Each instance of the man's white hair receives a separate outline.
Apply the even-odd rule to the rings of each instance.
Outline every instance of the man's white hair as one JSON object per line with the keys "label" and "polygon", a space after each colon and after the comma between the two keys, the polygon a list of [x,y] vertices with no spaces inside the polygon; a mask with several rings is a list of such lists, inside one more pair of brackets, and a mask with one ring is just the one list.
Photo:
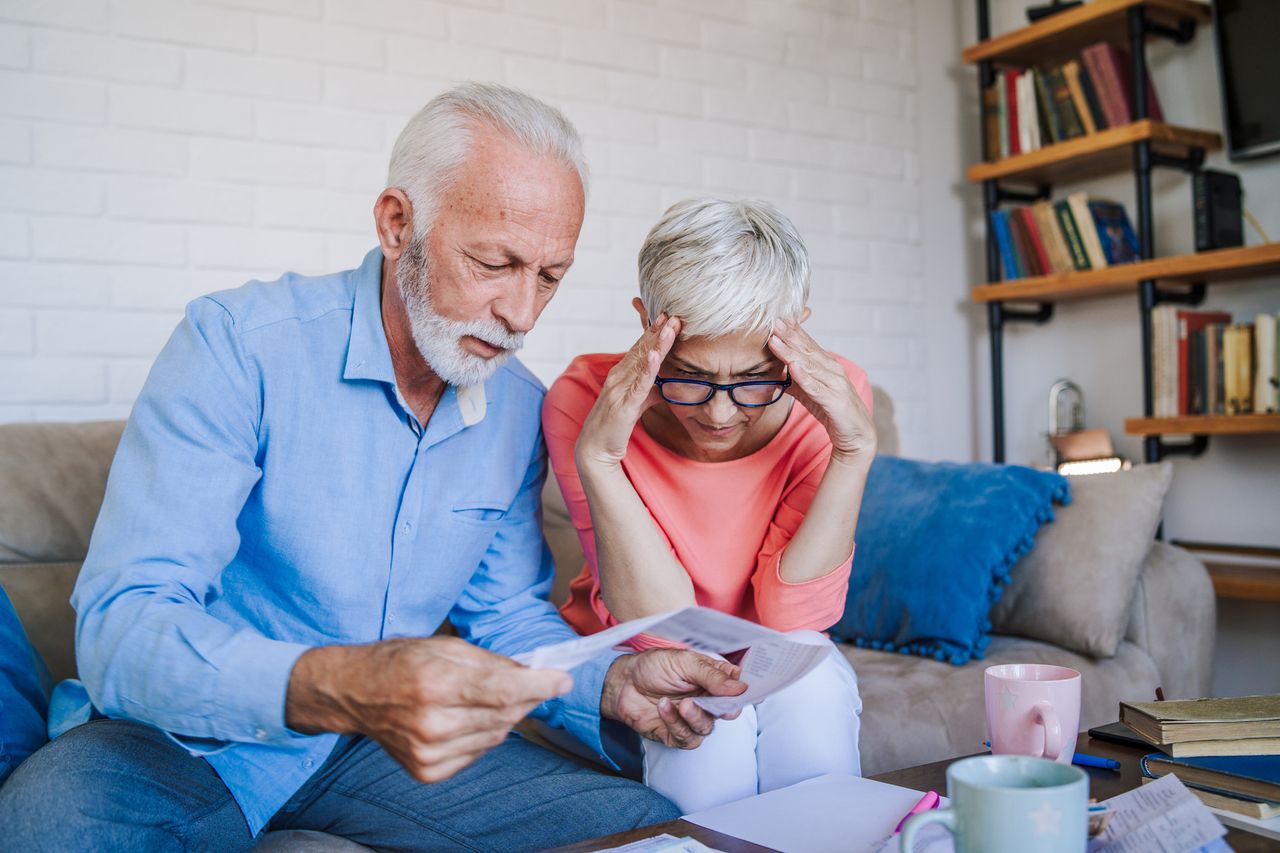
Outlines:
{"label": "man's white hair", "polygon": [[776,320],[798,320],[808,302],[810,271],[807,250],[797,230],[787,217],[767,202],[751,200],[733,201],[706,198],[684,200],[670,207],[647,236],[639,255],[639,282],[641,299],[651,321],[662,313],[682,318],[682,336],[714,338],[733,333],[765,333]]}
{"label": "man's white hair", "polygon": [[414,209],[414,237],[419,240],[426,234],[435,218],[441,196],[451,184],[469,152],[472,133],[477,126],[485,125],[501,132],[533,153],[550,157],[577,171],[585,197],[589,177],[580,139],[575,128],[559,110],[523,92],[496,84],[467,82],[445,91],[428,102],[405,126],[392,149],[387,186],[401,189],[408,197]]}

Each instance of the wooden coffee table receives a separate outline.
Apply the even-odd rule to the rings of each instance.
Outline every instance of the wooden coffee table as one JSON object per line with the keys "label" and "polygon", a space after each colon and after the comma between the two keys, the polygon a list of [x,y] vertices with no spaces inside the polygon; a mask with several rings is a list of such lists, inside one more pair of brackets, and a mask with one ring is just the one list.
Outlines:
{"label": "wooden coffee table", "polygon": [[[1092,738],[1086,733],[1080,733],[1077,743],[1077,752],[1115,759],[1122,767],[1117,771],[1081,767],[1089,776],[1091,798],[1103,800],[1140,786],[1142,777],[1139,761],[1149,750]],[[583,853],[621,845],[663,833],[679,837],[690,836],[713,848],[731,853],[769,853],[770,849],[681,820],[677,820],[578,843],[557,849],[555,853]],[[947,767],[958,758],[871,776],[875,780],[922,791],[932,789],[945,794]],[[1227,842],[1238,853],[1274,853],[1278,842],[1228,826]]]}

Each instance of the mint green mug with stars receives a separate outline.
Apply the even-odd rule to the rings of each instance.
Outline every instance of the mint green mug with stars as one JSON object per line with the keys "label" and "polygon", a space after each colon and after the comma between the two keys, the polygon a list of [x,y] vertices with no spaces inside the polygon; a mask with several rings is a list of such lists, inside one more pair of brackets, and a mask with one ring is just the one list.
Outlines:
{"label": "mint green mug with stars", "polygon": [[956,853],[1081,853],[1086,849],[1088,780],[1080,768],[1037,757],[989,754],[954,762],[946,771],[949,808],[919,813],[907,821],[900,838],[901,853],[913,851],[917,833],[929,824],[940,823],[954,835]]}

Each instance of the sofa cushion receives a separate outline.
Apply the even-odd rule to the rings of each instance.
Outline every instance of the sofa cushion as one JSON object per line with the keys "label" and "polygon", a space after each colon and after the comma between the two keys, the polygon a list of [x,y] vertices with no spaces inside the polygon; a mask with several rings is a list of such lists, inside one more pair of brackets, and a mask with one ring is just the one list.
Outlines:
{"label": "sofa cushion", "polygon": [[1138,578],[1160,520],[1164,497],[1172,478],[1172,465],[1166,463],[1136,466],[1128,471],[1072,477],[1073,501],[1058,511],[1056,522],[1041,529],[1033,549],[1014,568],[1012,580],[991,613],[995,631],[1038,639],[1096,657],[1114,656],[1125,635]]}
{"label": "sofa cushion", "polygon": [[880,455],[873,461],[864,492],[845,613],[831,631],[834,637],[872,648],[929,656],[959,665],[983,654],[990,625],[987,615],[1017,559],[1030,549],[1039,526],[1053,518],[1052,503],[1070,500],[1068,481],[1060,475],[1012,465],[926,463]]}
{"label": "sofa cushion", "polygon": [[122,421],[78,423],[20,423],[0,425],[0,564],[18,562],[83,561],[96,517],[104,496],[107,475],[124,425]]}
{"label": "sofa cushion", "polygon": [[957,667],[929,660],[846,646],[840,648],[857,671],[864,710],[861,719],[860,747],[863,773],[869,775],[983,751],[986,734],[983,679],[985,667],[1006,663],[1046,663],[1074,668],[1082,673],[1082,704],[1080,722],[1081,730],[1118,719],[1118,699],[1151,699],[1160,680],[1154,662],[1146,652],[1131,642],[1123,642],[1114,657],[1099,661],[1030,639],[993,635],[984,660]]}

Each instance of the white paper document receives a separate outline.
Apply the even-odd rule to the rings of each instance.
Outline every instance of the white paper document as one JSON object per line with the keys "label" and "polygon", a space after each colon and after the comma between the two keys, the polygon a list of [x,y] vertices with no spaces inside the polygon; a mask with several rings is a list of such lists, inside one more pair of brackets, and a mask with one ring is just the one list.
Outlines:
{"label": "white paper document", "polygon": [[1176,776],[1166,775],[1160,779],[1107,800],[1112,816],[1103,834],[1089,842],[1089,853],[1190,853],[1211,845],[1216,846],[1226,830],[1205,805],[1187,789]]}
{"label": "white paper document", "polygon": [[603,848],[595,853],[721,853],[715,850],[688,836],[678,838],[668,834],[660,835],[630,843],[619,847]]}
{"label": "white paper document", "polygon": [[850,775],[831,774],[684,817],[690,822],[786,853],[872,853],[880,848],[906,813],[920,801],[921,792]]}
{"label": "white paper document", "polygon": [[629,621],[589,636],[533,650],[515,657],[516,661],[530,667],[570,670],[643,633],[705,653],[723,655],[746,650],[742,663],[742,680],[748,684],[748,692],[736,697],[700,697],[694,700],[711,714],[724,715],[752,704],[793,683],[817,666],[830,651],[830,645],[807,637],[782,633],[743,619],[704,607],[692,606],[680,610]]}

